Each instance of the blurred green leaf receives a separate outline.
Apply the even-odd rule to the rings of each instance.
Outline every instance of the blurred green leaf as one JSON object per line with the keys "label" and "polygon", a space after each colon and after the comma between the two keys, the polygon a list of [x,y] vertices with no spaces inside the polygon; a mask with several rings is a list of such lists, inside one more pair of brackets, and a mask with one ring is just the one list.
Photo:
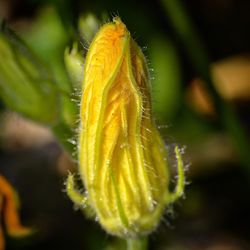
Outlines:
{"label": "blurred green leaf", "polygon": [[63,58],[64,50],[69,40],[67,33],[57,13],[53,7],[42,8],[39,14],[31,24],[29,28],[24,30],[21,35],[23,39],[27,44],[34,52],[50,69],[52,73],[56,83],[59,89],[71,94],[72,88],[66,72]]}
{"label": "blurred green leaf", "polygon": [[52,74],[53,80],[57,87],[57,91],[60,92],[60,97],[61,119],[60,123],[62,122],[66,124],[71,128],[75,128],[76,124],[77,116],[77,103],[74,97],[72,97],[73,87],[68,75],[65,67],[64,60],[64,51],[66,46],[69,41],[68,33],[65,29],[61,20],[56,11],[53,7],[48,7],[46,8],[42,8],[39,14],[36,18],[32,23],[30,27],[22,32],[22,36],[25,41],[28,45],[35,53],[49,68]]}
{"label": "blurred green leaf", "polygon": [[36,121],[48,124],[52,124],[56,122],[58,118],[58,111],[59,107],[58,102],[58,96],[51,80],[48,72],[44,66],[34,57],[30,51],[15,34],[8,29],[5,25],[2,25],[0,36],[0,95],[6,106],[17,112],[18,112]]}

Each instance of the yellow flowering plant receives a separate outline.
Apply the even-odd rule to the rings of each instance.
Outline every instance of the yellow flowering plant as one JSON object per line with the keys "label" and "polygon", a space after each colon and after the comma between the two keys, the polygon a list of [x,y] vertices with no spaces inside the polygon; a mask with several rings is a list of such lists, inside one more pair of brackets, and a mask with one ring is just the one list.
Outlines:
{"label": "yellow flowering plant", "polygon": [[83,193],[77,190],[73,175],[69,174],[67,181],[67,192],[72,201],[83,209],[91,210],[106,232],[122,238],[128,239],[129,245],[138,245],[133,249],[140,249],[137,238],[147,235],[157,227],[167,205],[182,196],[185,184],[183,165],[179,148],[175,147],[178,169],[178,178],[176,188],[172,194],[169,190],[168,152],[152,117],[149,74],[145,58],[137,44],[131,37],[124,23],[117,16],[112,22],[105,24],[96,35],[91,44],[86,57],[82,87],[82,95],[80,108],[79,151],[79,172],[86,191]]}
{"label": "yellow flowering plant", "polygon": [[[210,61],[192,22],[182,3],[178,0],[174,1],[161,0],[157,5],[152,4],[144,6],[140,13],[133,14],[137,4],[113,1],[101,4],[89,4],[83,1],[52,1],[54,5],[43,8],[38,4],[39,11],[35,11],[23,22],[24,15],[7,18],[20,35],[15,34],[5,22],[0,21],[0,113],[9,110],[48,127],[74,159],[78,157],[79,166],[76,175],[69,174],[66,184],[67,193],[76,206],[82,209],[88,217],[94,218],[107,233],[116,236],[115,240],[108,242],[106,250],[117,249],[127,241],[128,249],[146,250],[147,246],[147,237],[157,229],[166,209],[183,194],[185,181],[183,161],[181,151],[177,145],[170,153],[156,126],[152,110],[156,111],[159,119],[164,123],[168,120],[173,126],[172,132],[192,147],[194,159],[199,155],[198,166],[206,172],[203,166],[216,163],[208,154],[209,163],[202,159],[207,155],[200,155],[200,151],[207,151],[206,143],[207,137],[219,132],[227,135],[231,137],[229,161],[235,158],[233,146],[249,176],[249,145],[245,131],[229,104],[223,101],[210,74]],[[198,118],[188,106],[188,102],[182,101],[185,88],[182,88],[182,75],[192,75],[197,73],[203,80],[212,99],[217,116],[213,122]],[[0,204],[2,228],[0,226],[0,249],[4,247],[5,232],[9,234],[26,235],[30,230],[22,226],[18,216],[14,190],[2,179],[0,174]],[[87,11],[92,9],[99,18],[105,18],[105,10],[115,8],[137,29],[140,29],[149,46],[150,59],[156,73],[152,91],[146,60],[141,50],[131,36],[124,23],[118,17],[100,28],[98,19]],[[177,170],[176,187],[170,185],[173,155],[176,159]],[[202,202],[198,197],[185,206],[185,211],[191,208],[194,215],[193,205]],[[182,72],[178,60],[191,63],[188,71]],[[63,49],[80,35],[80,41],[65,50],[63,63]],[[93,239],[97,240],[99,236],[85,231]],[[89,50],[85,51],[82,45],[90,43]],[[177,48],[187,53],[174,53]],[[174,34],[169,34],[166,27],[170,27]],[[95,249],[102,249],[99,244],[94,244]],[[151,92],[156,103],[151,103]],[[53,245],[62,239],[53,239]],[[173,46],[176,37],[180,42]],[[221,149],[216,154],[220,159]],[[1,146],[5,144],[5,140],[1,140]],[[152,18],[159,13],[159,18]],[[221,141],[221,137],[213,146]]]}

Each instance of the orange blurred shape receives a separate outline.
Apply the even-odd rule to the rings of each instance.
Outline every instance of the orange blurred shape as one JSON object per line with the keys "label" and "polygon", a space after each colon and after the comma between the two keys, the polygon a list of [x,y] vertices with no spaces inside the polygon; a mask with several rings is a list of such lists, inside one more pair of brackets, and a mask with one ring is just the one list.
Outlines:
{"label": "orange blurred shape", "polygon": [[[212,75],[214,84],[216,89],[220,95],[224,100],[233,102],[236,101],[245,101],[250,100],[250,56],[235,56],[220,61],[212,65]],[[197,78],[191,82],[190,86],[187,90],[186,97],[189,104],[198,112],[211,115],[214,114],[214,109],[212,100],[205,88],[205,83],[201,79]]]}
{"label": "orange blurred shape", "polygon": [[[30,235],[32,231],[28,228],[21,225],[20,219],[18,213],[18,200],[16,194],[14,190],[7,180],[1,175],[0,176],[0,212],[3,216],[3,218],[2,222],[4,222],[8,234],[13,237],[22,237]],[[4,241],[2,225],[0,225],[0,250],[3,250],[5,245],[5,241]]]}
{"label": "orange blurred shape", "polygon": [[191,84],[187,90],[186,94],[186,98],[188,103],[196,112],[201,113],[208,115],[214,115],[215,113],[214,107],[212,99],[207,92],[205,87],[204,84],[201,79],[197,78],[191,82]]}

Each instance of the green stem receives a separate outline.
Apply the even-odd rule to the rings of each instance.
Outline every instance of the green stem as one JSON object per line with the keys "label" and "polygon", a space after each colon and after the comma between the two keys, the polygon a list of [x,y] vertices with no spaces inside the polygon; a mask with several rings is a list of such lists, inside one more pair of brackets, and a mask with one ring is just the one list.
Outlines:
{"label": "green stem", "polygon": [[218,116],[220,123],[231,137],[234,143],[240,159],[242,164],[245,168],[245,171],[250,175],[250,153],[250,145],[246,134],[235,113],[232,111],[230,106],[222,100],[216,89],[211,76],[210,67],[210,60],[208,55],[199,36],[192,23],[185,9],[180,0],[161,0],[163,6],[171,23],[182,42],[190,59],[198,72],[205,83],[208,91],[213,98],[214,103]]}
{"label": "green stem", "polygon": [[146,235],[145,237],[137,238],[131,239],[133,238],[127,239],[127,250],[147,250],[148,246],[148,238]]}

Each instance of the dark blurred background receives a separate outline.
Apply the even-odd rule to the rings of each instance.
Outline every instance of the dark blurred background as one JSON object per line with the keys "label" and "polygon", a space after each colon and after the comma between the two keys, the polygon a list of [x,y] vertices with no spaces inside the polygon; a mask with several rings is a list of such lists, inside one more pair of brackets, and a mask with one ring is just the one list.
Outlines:
{"label": "dark blurred background", "polygon": [[[174,178],[175,172],[175,160],[171,150],[176,143],[182,146],[185,153],[183,157],[188,168],[185,198],[167,210],[160,226],[150,237],[150,250],[250,250],[250,198],[249,194],[250,188],[249,136],[250,128],[250,0],[203,0],[177,1],[177,5],[171,4],[174,0],[123,1],[111,0],[101,1],[39,0],[0,0],[0,19],[4,19],[11,29],[15,31],[42,61],[50,67],[59,66],[53,71],[59,81],[67,76],[63,64],[64,49],[81,35],[77,27],[81,26],[79,16],[90,15],[101,24],[119,15],[147,57],[152,80],[152,100],[155,119],[170,151],[171,172]],[[103,232],[98,224],[85,218],[81,211],[74,209],[73,205],[64,192],[64,182],[69,170],[73,170],[75,165],[70,156],[57,141],[49,128],[11,111],[0,97],[1,112],[0,117],[0,174],[6,177],[18,192],[21,201],[20,214],[23,224],[37,229],[37,233],[28,239],[19,240],[6,236],[6,250],[20,249],[77,250],[125,249],[124,243],[115,239]],[[224,106],[229,108],[229,114],[225,112]]]}

